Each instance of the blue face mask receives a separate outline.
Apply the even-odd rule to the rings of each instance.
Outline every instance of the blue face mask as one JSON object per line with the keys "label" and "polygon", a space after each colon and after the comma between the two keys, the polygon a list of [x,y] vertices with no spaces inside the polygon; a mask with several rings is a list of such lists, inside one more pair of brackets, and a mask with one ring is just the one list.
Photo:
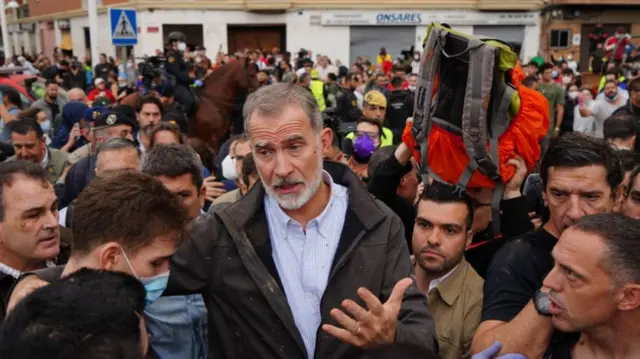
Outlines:
{"label": "blue face mask", "polygon": [[51,121],[49,120],[47,120],[41,123],[40,124],[41,127],[43,132],[46,133],[50,132],[51,128]]}
{"label": "blue face mask", "polygon": [[147,306],[151,304],[157,300],[162,294],[166,288],[168,284],[169,275],[169,271],[150,277],[139,277],[135,272],[125,252],[121,248],[121,250],[126,261],[134,276],[136,276],[143,285],[145,289],[146,293],[145,301]]}

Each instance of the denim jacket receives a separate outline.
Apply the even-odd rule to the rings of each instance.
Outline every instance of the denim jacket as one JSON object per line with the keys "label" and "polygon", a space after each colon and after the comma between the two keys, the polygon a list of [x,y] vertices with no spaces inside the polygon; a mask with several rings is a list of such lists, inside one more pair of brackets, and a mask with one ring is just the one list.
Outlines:
{"label": "denim jacket", "polygon": [[151,335],[150,348],[157,359],[206,359],[208,354],[207,337],[207,311],[202,296],[198,294],[196,295],[162,297],[145,308],[145,317],[148,331]]}

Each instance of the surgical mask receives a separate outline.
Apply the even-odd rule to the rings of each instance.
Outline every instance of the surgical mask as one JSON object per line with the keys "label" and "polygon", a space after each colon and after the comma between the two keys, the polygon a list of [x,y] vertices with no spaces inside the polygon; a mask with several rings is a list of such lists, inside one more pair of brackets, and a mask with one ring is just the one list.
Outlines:
{"label": "surgical mask", "polygon": [[182,42],[179,42],[177,47],[179,51],[180,51],[184,52],[186,49],[187,48],[186,43]]}
{"label": "surgical mask", "polygon": [[118,86],[121,88],[127,87],[127,83],[125,82],[118,82]]}
{"label": "surgical mask", "polygon": [[567,56],[566,60],[569,61],[571,61],[573,59],[572,56],[568,55],[570,56]]}
{"label": "surgical mask", "polygon": [[568,94],[569,98],[573,99],[574,100],[578,97],[579,93],[578,91],[570,91]]}
{"label": "surgical mask", "polygon": [[605,94],[605,96],[607,99],[611,101],[615,101],[617,99],[618,95],[618,94],[616,91],[615,93],[609,94]]}
{"label": "surgical mask", "polygon": [[43,132],[46,133],[50,132],[51,128],[51,121],[49,120],[43,121],[45,122],[40,123],[40,127],[41,127]]}
{"label": "surgical mask", "polygon": [[564,76],[563,79],[563,84],[567,85],[568,84],[570,83],[572,79],[570,79],[572,78],[568,76]]}
{"label": "surgical mask", "polygon": [[195,59],[195,63],[197,64],[201,62],[202,60],[202,58],[200,57],[196,57]]}
{"label": "surgical mask", "polygon": [[408,88],[410,91],[415,91],[417,87],[416,85],[409,85]]}
{"label": "surgical mask", "polygon": [[139,277],[135,272],[126,254],[122,248],[121,249],[122,253],[129,267],[134,275],[143,285],[145,289],[146,293],[145,299],[146,305],[149,305],[156,301],[162,294],[165,290],[168,284],[169,275],[169,271],[150,277]]}
{"label": "surgical mask", "polygon": [[558,76],[558,72],[557,70],[553,70],[552,72],[552,76],[553,78],[557,78]]}
{"label": "surgical mask", "polygon": [[420,59],[420,56],[414,56],[414,60],[417,61],[421,60]]}
{"label": "surgical mask", "polygon": [[368,135],[364,134],[356,137],[353,143],[353,151],[352,155],[357,162],[363,164],[368,163],[372,155],[375,151],[376,147],[374,140],[369,137]]}
{"label": "surgical mask", "polygon": [[562,57],[564,56],[559,56],[557,60],[557,61],[562,62],[564,58]]}
{"label": "surgical mask", "polygon": [[229,155],[227,155],[223,160],[221,164],[223,177],[230,180],[237,180],[238,178],[238,174],[236,170],[236,160]]}

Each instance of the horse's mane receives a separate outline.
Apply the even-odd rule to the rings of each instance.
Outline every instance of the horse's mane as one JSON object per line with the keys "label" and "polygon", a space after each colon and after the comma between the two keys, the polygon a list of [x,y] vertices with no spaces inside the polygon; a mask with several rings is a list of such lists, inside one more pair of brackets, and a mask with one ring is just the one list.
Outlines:
{"label": "horse's mane", "polygon": [[214,82],[218,82],[222,79],[236,72],[237,71],[242,69],[240,61],[234,61],[220,67],[214,71],[204,79],[205,86],[207,86]]}

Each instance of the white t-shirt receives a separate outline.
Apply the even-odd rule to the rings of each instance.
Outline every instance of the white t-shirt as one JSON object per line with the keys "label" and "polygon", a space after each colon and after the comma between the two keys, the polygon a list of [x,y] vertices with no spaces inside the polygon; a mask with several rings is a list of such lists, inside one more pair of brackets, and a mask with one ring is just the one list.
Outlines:
{"label": "white t-shirt", "polygon": [[603,138],[603,127],[604,121],[612,115],[614,111],[621,107],[627,102],[627,98],[626,98],[620,94],[618,97],[619,99],[613,103],[608,101],[605,99],[598,99],[592,102],[592,103],[589,107],[593,114],[594,120],[594,136],[598,138]]}

